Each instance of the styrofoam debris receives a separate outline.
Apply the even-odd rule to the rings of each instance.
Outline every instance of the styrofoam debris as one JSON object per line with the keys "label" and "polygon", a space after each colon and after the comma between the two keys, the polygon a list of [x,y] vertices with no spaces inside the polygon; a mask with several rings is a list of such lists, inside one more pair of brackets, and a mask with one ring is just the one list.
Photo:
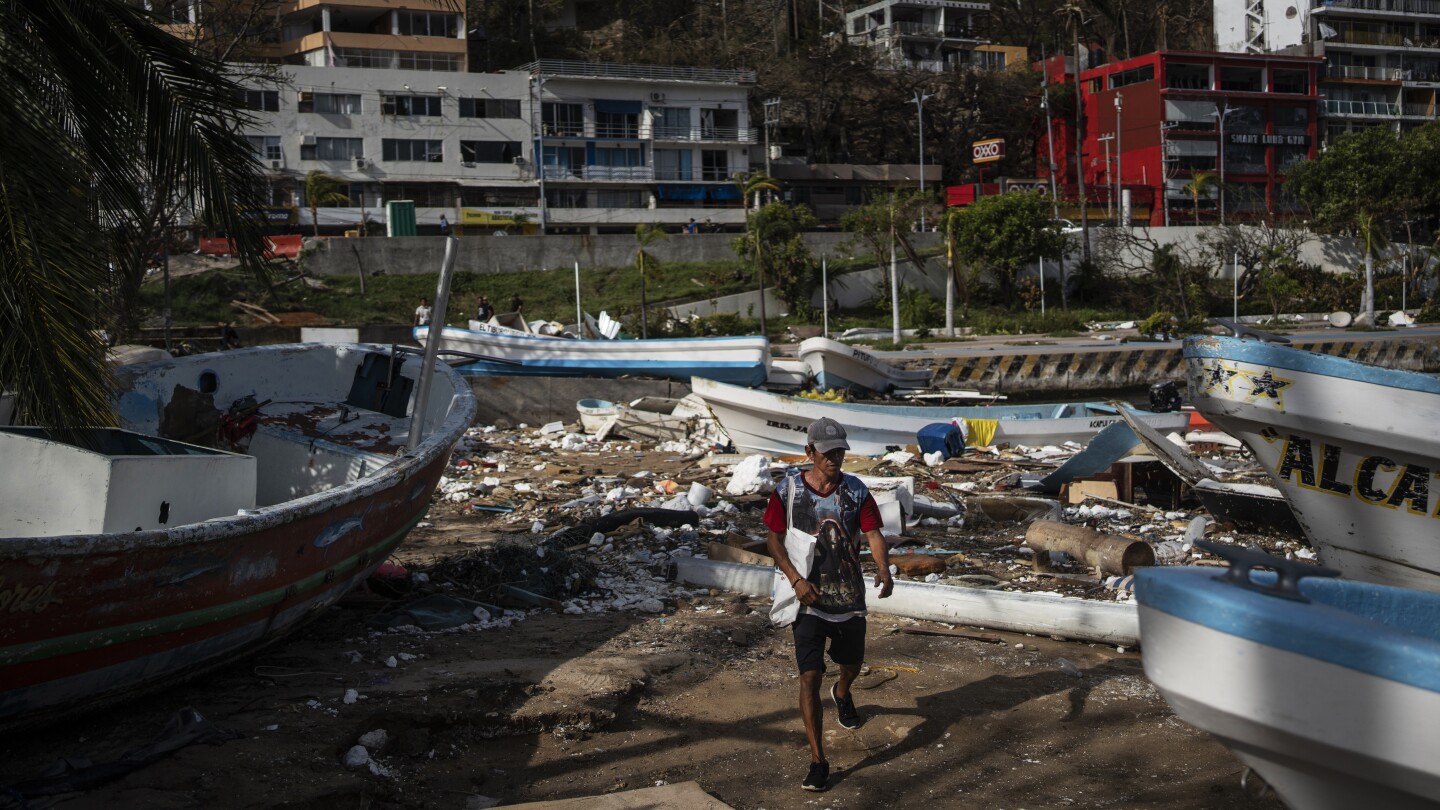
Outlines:
{"label": "styrofoam debris", "polygon": [[773,481],[769,474],[770,459],[763,455],[749,455],[734,467],[730,481],[725,489],[727,494],[736,496],[769,492],[773,487]]}
{"label": "styrofoam debris", "polygon": [[351,705],[357,702],[359,698],[359,694],[357,690],[352,688],[346,690],[342,699],[342,702],[347,705]]}
{"label": "styrofoam debris", "polygon": [[894,451],[883,456],[881,460],[887,461],[897,466],[902,466],[911,462],[914,459],[915,455],[904,451]]}
{"label": "styrofoam debris", "polygon": [[945,460],[945,456],[943,452],[939,451],[923,454],[924,463],[929,467],[939,467]]}
{"label": "styrofoam debris", "polygon": [[375,750],[383,748],[389,741],[388,732],[384,729],[374,729],[360,736],[357,742],[362,746],[369,750]]}
{"label": "styrofoam debris", "polygon": [[565,428],[563,422],[557,421],[547,423],[540,428],[540,434],[545,435],[563,432]]}

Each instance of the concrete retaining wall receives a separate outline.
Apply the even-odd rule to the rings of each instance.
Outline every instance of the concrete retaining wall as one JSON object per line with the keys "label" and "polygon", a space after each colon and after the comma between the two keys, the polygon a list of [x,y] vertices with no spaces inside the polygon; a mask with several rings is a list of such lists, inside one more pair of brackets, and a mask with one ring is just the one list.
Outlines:
{"label": "concrete retaining wall", "polygon": [[[972,389],[1007,394],[1088,394],[1143,387],[1166,381],[1184,382],[1185,366],[1179,341],[1163,343],[1129,344],[1112,351],[1085,351],[1041,350],[942,358],[938,362],[910,361],[906,366],[934,368],[935,386]],[[1383,367],[1429,373],[1440,372],[1440,338],[1379,338],[1364,340],[1347,339],[1342,333],[1333,339],[1297,340],[1293,345],[1298,348],[1343,357]]]}
{"label": "concrete retaining wall", "polygon": [[[582,268],[627,266],[633,263],[637,245],[632,235],[549,235],[545,236],[481,236],[460,238],[456,267],[459,272],[488,273],[570,268],[578,261]],[[302,262],[306,270],[317,275],[355,274],[361,268],[368,275],[380,271],[389,274],[438,273],[443,261],[446,237],[419,236],[399,238],[374,237],[356,238],[306,238]],[[690,262],[736,260],[731,244],[736,234],[673,235],[646,248],[660,261]],[[804,239],[814,255],[838,255],[837,246],[851,237],[846,233],[817,232],[805,234]],[[939,238],[934,234],[916,235],[919,244],[928,244]]]}

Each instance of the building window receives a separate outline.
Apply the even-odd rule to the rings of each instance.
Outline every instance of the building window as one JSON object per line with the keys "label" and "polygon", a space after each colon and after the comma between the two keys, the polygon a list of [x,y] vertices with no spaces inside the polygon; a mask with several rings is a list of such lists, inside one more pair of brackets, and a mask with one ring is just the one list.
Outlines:
{"label": "building window", "polygon": [[283,160],[283,152],[281,146],[281,140],[279,136],[247,136],[247,140],[256,158],[260,160]]}
{"label": "building window", "polygon": [[239,101],[243,109],[267,112],[279,112],[279,94],[277,90],[243,89],[240,93]]}
{"label": "building window", "polygon": [[464,118],[509,119],[517,119],[521,117],[521,105],[519,100],[476,98],[461,97],[459,101],[459,117]]}
{"label": "building window", "polygon": [[346,48],[332,48],[334,55],[334,66],[354,68],[389,69],[394,67],[395,57],[395,52],[374,49]]}
{"label": "building window", "polygon": [[1264,92],[1265,88],[1264,77],[1264,69],[1257,67],[1231,67],[1221,66],[1220,71],[1220,89],[1224,91],[1237,92]]}
{"label": "building window", "polygon": [[461,203],[466,206],[483,207],[529,207],[538,204],[537,188],[486,188],[464,187],[461,191]]}
{"label": "building window", "polygon": [[1149,64],[1111,74],[1110,79],[1110,87],[1114,89],[1137,83],[1146,82],[1154,80],[1154,64]]}
{"label": "building window", "polygon": [[302,94],[302,99],[300,107],[300,112],[311,112],[324,114],[345,115],[360,115],[362,109],[360,94],[317,93],[311,94],[312,98],[308,103],[303,99],[306,94]]}
{"label": "building window", "polygon": [[1217,142],[1210,140],[1197,141],[1185,140],[1166,140],[1165,147],[1167,170],[1204,171],[1213,170],[1217,164]]}
{"label": "building window", "polygon": [[300,159],[319,160],[343,160],[364,156],[363,145],[363,138],[336,138],[320,137],[312,144],[302,144]]}
{"label": "building window", "polygon": [[644,165],[644,153],[640,148],[602,148],[595,149],[594,163],[587,167],[587,179],[604,180],[648,180],[650,175],[649,168]]}
{"label": "building window", "polygon": [[458,30],[457,16],[449,13],[406,11],[397,11],[396,16],[396,26],[398,34],[407,35],[456,38]]}
{"label": "building window", "polygon": [[1168,63],[1165,69],[1167,88],[1174,89],[1208,90],[1212,89],[1209,65],[1201,65],[1178,63]]}
{"label": "building window", "polygon": [[1290,166],[1297,162],[1307,159],[1309,150],[1307,145],[1284,145],[1275,147],[1276,172],[1285,173]]}
{"label": "building window", "polygon": [[595,137],[610,138],[637,138],[639,133],[638,114],[631,113],[596,111]]}
{"label": "building window", "polygon": [[545,197],[547,206],[554,208],[589,208],[586,190],[580,189],[547,189]]}
{"label": "building window", "polygon": [[692,128],[691,108],[665,107],[652,107],[650,111],[652,119],[653,137],[657,139],[686,140],[693,138]]}
{"label": "building window", "polygon": [[1240,174],[1266,174],[1266,146],[1257,144],[1244,144],[1226,143],[1224,151],[1224,170],[1227,175]]}
{"label": "building window", "polygon": [[460,142],[461,160],[468,163],[513,163],[517,157],[521,157],[523,154],[520,142],[504,141],[462,141]]}
{"label": "building window", "polygon": [[461,68],[461,57],[456,54],[402,51],[397,53],[398,68],[402,70],[430,71],[435,72],[459,72]]}
{"label": "building window", "polygon": [[1275,107],[1272,111],[1272,119],[1275,134],[1304,135],[1308,133],[1309,114],[1306,107]]}
{"label": "building window", "polygon": [[692,162],[692,153],[688,150],[667,150],[657,149],[653,151],[655,180],[688,181],[693,179]]}
{"label": "building window", "polygon": [[1001,51],[987,51],[977,50],[973,52],[973,64],[980,69],[998,71],[1002,70],[1006,67],[1005,62],[1005,53]]}
{"label": "building window", "polygon": [[409,200],[414,202],[418,208],[448,208],[454,206],[457,195],[455,185],[447,183],[387,183],[382,186],[381,196],[383,201]]}
{"label": "building window", "polygon": [[739,139],[739,110],[730,110],[719,108],[701,109],[701,139],[716,140]]}
{"label": "building window", "polygon": [[394,95],[381,93],[381,111],[382,115],[407,116],[427,116],[438,117],[442,115],[442,101],[440,96],[417,95]]}
{"label": "building window", "polygon": [[441,162],[443,158],[443,141],[423,139],[382,139],[382,159],[386,161],[409,162]]}
{"label": "building window", "polygon": [[584,112],[582,104],[547,102],[542,105],[542,118],[545,136],[581,136],[584,132]]}
{"label": "building window", "polygon": [[728,180],[730,176],[728,157],[728,152],[721,150],[702,150],[702,179],[706,181],[719,181]]}
{"label": "building window", "polygon": [[639,190],[610,190],[600,189],[595,191],[595,208],[648,208],[647,194]]}
{"label": "building window", "polygon": [[1307,95],[1309,91],[1308,71],[1274,68],[1272,72],[1273,92],[1278,93]]}

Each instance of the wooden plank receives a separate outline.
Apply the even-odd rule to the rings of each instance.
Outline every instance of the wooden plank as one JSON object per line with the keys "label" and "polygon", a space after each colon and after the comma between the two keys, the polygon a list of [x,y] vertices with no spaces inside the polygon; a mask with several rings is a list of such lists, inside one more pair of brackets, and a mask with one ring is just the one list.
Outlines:
{"label": "wooden plank", "polygon": [[706,548],[707,555],[711,560],[716,560],[754,565],[773,566],[774,562],[770,556],[748,551],[722,543],[710,542]]}
{"label": "wooden plank", "polygon": [[694,781],[601,795],[535,802],[516,805],[507,805],[508,810],[734,810],[731,806],[710,796]]}
{"label": "wooden plank", "polygon": [[899,631],[905,634],[954,637],[980,641],[988,643],[1002,644],[1006,641],[999,637],[953,630],[937,628],[911,627],[902,627]]}

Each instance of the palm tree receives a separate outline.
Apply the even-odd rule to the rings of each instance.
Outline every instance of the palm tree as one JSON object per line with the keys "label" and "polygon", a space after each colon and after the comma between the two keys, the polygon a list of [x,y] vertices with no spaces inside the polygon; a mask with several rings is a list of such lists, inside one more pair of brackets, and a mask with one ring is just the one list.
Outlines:
{"label": "palm tree", "polygon": [[[350,199],[339,190],[346,184],[343,179],[317,169],[309,171],[304,177],[304,193],[312,218],[312,224],[315,236],[319,237],[318,218],[318,208],[350,204]],[[366,235],[362,229],[362,235]]]}
{"label": "palm tree", "polygon": [[240,87],[221,68],[158,27],[148,13],[126,0],[27,0],[5,5],[0,17],[0,63],[6,75],[0,93],[6,132],[0,145],[0,231],[5,236],[0,265],[0,354],[0,387],[15,392],[19,419],[60,429],[114,424],[113,381],[93,331],[118,311],[110,294],[126,279],[139,279],[172,210],[234,237],[244,263],[263,276],[258,218],[250,215],[264,206],[264,178],[240,127],[249,121],[234,110]]}
{"label": "palm tree", "polygon": [[1199,216],[1199,200],[1201,196],[1209,196],[1210,191],[1219,186],[1218,174],[1210,171],[1198,171],[1193,174],[1190,183],[1184,186],[1184,190],[1192,196],[1195,221],[1196,226],[1200,225]]}
{"label": "palm tree", "polygon": [[[742,207],[747,208],[745,240],[751,243],[754,251],[756,271],[758,279],[760,328],[761,335],[768,335],[765,302],[765,277],[762,250],[763,236],[761,232],[763,223],[760,214],[760,196],[762,192],[778,192],[779,185],[762,170],[735,174],[734,181],[741,193]],[[755,200],[755,212],[748,211],[752,194]]]}
{"label": "palm tree", "polygon": [[1374,279],[1374,265],[1373,260],[1376,253],[1387,246],[1380,219],[1368,210],[1356,213],[1355,224],[1360,233],[1364,256],[1365,278],[1365,295],[1363,303],[1368,317],[1368,323],[1371,328],[1375,328]]}
{"label": "palm tree", "polygon": [[640,282],[641,304],[640,308],[642,339],[648,338],[646,282],[647,268],[657,268],[660,262],[646,251],[651,244],[668,239],[668,236],[660,225],[643,223],[636,226],[635,232],[637,245],[637,252],[635,256],[636,266],[639,273]]}

